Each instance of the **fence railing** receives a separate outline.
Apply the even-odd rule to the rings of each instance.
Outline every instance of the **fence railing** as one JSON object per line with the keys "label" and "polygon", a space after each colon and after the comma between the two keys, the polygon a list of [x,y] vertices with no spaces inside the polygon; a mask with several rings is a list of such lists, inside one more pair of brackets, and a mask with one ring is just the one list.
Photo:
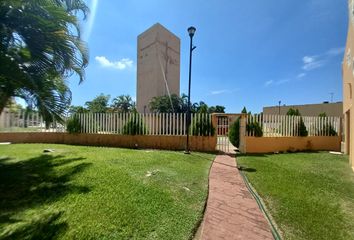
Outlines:
{"label": "fence railing", "polygon": [[246,136],[281,137],[304,136],[337,136],[341,134],[341,117],[321,117],[299,116],[275,115],[270,115],[256,114],[254,115],[248,115],[246,119]]}
{"label": "fence railing", "polygon": [[[60,123],[54,120],[50,124],[46,125],[44,120],[42,116],[37,112],[31,112],[23,110],[13,111],[6,109],[0,114],[0,132],[65,132],[66,128],[65,123]],[[66,123],[66,117],[64,121]]]}
{"label": "fence railing", "polygon": [[[111,134],[150,135],[186,135],[187,131],[187,117],[185,113],[150,113],[146,114],[134,113],[86,113],[82,114],[77,114],[82,130],[82,132],[87,133]],[[200,136],[209,136],[214,135],[214,128],[212,125],[212,119],[210,114],[191,114],[191,123],[190,134]]]}
{"label": "fence railing", "polygon": [[[66,132],[68,123],[74,119],[76,120],[78,132],[84,133],[107,134],[136,135],[186,135],[187,131],[187,117],[185,113],[150,113],[146,114],[134,113],[83,113],[77,114],[67,117],[63,123],[54,122],[47,126],[40,115],[35,112],[26,113],[25,111],[12,112],[10,111],[4,111],[0,116],[0,132]],[[215,134],[215,126],[212,126],[212,118],[210,114],[191,114],[190,135],[203,136],[210,136]]]}

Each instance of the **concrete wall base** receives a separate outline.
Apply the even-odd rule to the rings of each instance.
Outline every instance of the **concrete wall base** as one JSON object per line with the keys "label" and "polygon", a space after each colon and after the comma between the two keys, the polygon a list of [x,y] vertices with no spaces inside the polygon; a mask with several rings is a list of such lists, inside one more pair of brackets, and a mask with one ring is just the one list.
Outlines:
{"label": "concrete wall base", "polygon": [[[163,136],[141,135],[137,135],[133,136],[129,135],[99,134],[80,134],[58,133],[0,133],[0,142],[23,143],[44,143],[67,144],[77,145],[96,146],[121,147],[124,148],[144,148],[153,149],[176,150],[184,150],[186,143],[186,136]],[[210,152],[215,151],[216,141],[216,136],[190,136],[190,149],[193,151],[201,151]]]}
{"label": "concrete wall base", "polygon": [[246,147],[246,153],[272,153],[282,151],[335,151],[339,152],[341,149],[341,138],[338,136],[310,136],[308,137],[245,137]]}

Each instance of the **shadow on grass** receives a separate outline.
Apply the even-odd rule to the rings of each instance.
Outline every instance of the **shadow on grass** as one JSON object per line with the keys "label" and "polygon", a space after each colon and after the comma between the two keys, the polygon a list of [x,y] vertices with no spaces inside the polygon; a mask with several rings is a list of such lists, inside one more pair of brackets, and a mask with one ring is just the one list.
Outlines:
{"label": "shadow on grass", "polygon": [[257,170],[253,168],[250,168],[246,166],[240,166],[237,168],[241,171],[246,172],[256,172]]}
{"label": "shadow on grass", "polygon": [[78,158],[64,159],[64,156],[59,155],[55,156],[44,154],[27,160],[21,161],[12,161],[8,158],[0,158],[0,225],[4,230],[0,231],[0,239],[52,239],[67,228],[67,223],[58,221],[63,212],[52,212],[40,213],[40,211],[35,211],[29,215],[25,214],[27,219],[21,219],[22,213],[35,207],[58,201],[64,196],[71,193],[86,193],[91,190],[86,186],[80,186],[72,183],[71,180],[77,174],[85,170],[91,164],[87,163],[78,163],[85,158]]}
{"label": "shadow on grass", "polygon": [[6,240],[19,239],[42,239],[44,240],[55,239],[68,228],[68,224],[64,222],[58,222],[58,218],[59,219],[63,212],[58,212],[54,213],[49,213],[41,215],[40,218],[36,218],[28,222],[23,222],[18,224],[15,229],[8,229],[4,231],[0,237],[0,239]]}

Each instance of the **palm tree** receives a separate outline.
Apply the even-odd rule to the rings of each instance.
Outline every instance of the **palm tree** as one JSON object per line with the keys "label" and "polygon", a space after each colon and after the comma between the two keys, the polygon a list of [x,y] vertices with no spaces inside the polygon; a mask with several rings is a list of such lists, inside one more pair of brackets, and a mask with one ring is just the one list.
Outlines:
{"label": "palm tree", "polygon": [[113,99],[112,108],[117,111],[125,113],[125,112],[129,112],[133,110],[135,104],[131,97],[132,96],[126,95],[121,95]]}
{"label": "palm tree", "polygon": [[46,121],[61,120],[71,101],[71,93],[64,79],[74,73],[78,74],[81,83],[84,79],[84,69],[88,63],[88,54],[84,43],[80,38],[79,22],[75,14],[80,10],[86,16],[88,9],[84,2],[80,0],[7,0],[0,2],[0,114],[11,97],[20,97],[25,99],[30,108],[36,107]]}

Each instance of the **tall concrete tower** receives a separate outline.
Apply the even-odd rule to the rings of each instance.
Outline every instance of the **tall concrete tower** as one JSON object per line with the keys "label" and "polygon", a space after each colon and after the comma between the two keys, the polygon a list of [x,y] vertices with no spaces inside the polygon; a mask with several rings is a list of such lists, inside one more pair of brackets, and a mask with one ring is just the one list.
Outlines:
{"label": "tall concrete tower", "polygon": [[137,96],[136,94],[137,108],[138,112],[142,113],[146,113],[150,112],[149,103],[153,97],[173,94],[180,95],[180,39],[160,24],[157,23],[138,36],[137,57]]}

